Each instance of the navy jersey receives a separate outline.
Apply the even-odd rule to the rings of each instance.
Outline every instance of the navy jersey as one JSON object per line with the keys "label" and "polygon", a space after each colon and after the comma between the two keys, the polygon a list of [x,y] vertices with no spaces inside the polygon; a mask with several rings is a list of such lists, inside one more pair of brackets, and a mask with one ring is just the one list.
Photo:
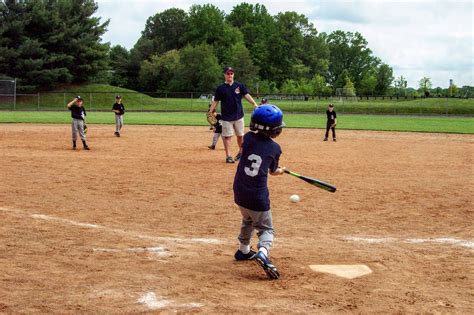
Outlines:
{"label": "navy jersey", "polygon": [[84,120],[84,119],[86,115],[86,111],[84,107],[82,105],[81,107],[76,105],[77,104],[72,104],[69,109],[71,112],[71,117],[75,119],[77,119]]}
{"label": "navy jersey", "polygon": [[334,109],[331,113],[328,109],[326,112],[327,118],[327,120],[333,122],[337,117],[335,110]]}
{"label": "navy jersey", "polygon": [[215,101],[221,101],[221,108],[222,120],[227,121],[233,121],[241,119],[244,115],[242,103],[242,97],[250,92],[248,90],[241,82],[234,81],[232,85],[229,85],[225,83],[219,86],[216,90],[214,98]]}
{"label": "navy jersey", "polygon": [[233,191],[234,189],[234,200],[237,205],[256,211],[266,211],[270,209],[270,203],[268,186],[267,184],[269,171],[274,172],[278,167],[279,159],[282,152],[280,146],[269,137],[257,133],[249,132],[244,135],[242,149],[242,155],[239,162],[234,180]]}
{"label": "navy jersey", "polygon": [[125,111],[125,109],[124,105],[120,103],[121,104],[117,103],[114,103],[113,108],[112,106],[112,110],[119,110],[119,113],[114,113],[117,115],[123,115]]}

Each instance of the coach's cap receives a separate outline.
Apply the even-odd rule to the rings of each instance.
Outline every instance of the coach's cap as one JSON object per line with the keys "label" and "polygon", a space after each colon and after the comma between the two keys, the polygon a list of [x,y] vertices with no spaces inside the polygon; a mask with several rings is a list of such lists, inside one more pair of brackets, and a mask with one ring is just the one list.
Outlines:
{"label": "coach's cap", "polygon": [[233,68],[231,67],[225,67],[223,73],[231,72],[234,73],[235,72]]}
{"label": "coach's cap", "polygon": [[79,96],[76,96],[76,99],[79,100],[83,100],[81,96],[77,95]]}
{"label": "coach's cap", "polygon": [[334,107],[334,105],[333,104],[329,104],[329,107]]}
{"label": "coach's cap", "polygon": [[119,95],[118,95],[114,98],[119,99],[123,98]]}

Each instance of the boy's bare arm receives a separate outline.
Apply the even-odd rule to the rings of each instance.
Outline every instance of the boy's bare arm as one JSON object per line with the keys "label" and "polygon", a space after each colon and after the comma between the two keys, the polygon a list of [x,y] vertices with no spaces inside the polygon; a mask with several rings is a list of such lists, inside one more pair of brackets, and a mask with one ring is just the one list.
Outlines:
{"label": "boy's bare arm", "polygon": [[279,167],[274,171],[276,172],[270,172],[270,176],[271,175],[275,176],[284,174],[284,169],[285,171],[286,167]]}

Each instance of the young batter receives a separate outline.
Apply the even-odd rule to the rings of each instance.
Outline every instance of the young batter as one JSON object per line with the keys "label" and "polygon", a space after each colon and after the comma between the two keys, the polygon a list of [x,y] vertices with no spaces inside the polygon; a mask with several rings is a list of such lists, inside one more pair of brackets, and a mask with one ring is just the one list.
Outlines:
{"label": "young batter", "polygon": [[[275,175],[280,175],[284,173],[284,168],[279,168],[279,158],[282,152],[280,146],[273,139],[279,136],[284,126],[282,110],[275,106],[269,104],[258,106],[252,114],[250,126],[251,131],[245,134],[243,141],[241,158],[235,175],[233,188],[234,192],[234,200],[240,209],[242,217],[242,223],[240,233],[238,237],[240,245],[234,256],[236,260],[255,260],[264,270],[270,279],[279,279],[279,273],[268,257],[273,241],[273,228],[268,186],[267,187],[268,173]],[[251,251],[250,242],[254,230],[258,230],[258,252]]]}

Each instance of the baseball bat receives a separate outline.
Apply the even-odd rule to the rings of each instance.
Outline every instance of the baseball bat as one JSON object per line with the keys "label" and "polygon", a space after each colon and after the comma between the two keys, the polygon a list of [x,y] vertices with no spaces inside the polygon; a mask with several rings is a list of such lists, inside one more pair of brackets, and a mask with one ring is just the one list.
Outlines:
{"label": "baseball bat", "polygon": [[317,179],[306,176],[301,175],[299,174],[285,169],[284,172],[291,175],[303,180],[310,184],[333,193],[336,191],[336,187],[330,184]]}

